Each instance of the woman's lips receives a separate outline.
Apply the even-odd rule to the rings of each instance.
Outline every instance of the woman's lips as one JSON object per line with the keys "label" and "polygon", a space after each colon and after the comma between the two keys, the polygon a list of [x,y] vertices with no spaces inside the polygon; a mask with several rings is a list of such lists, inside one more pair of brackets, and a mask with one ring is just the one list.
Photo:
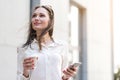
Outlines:
{"label": "woman's lips", "polygon": [[38,22],[34,23],[34,25],[38,26],[39,25],[42,23],[36,23]]}

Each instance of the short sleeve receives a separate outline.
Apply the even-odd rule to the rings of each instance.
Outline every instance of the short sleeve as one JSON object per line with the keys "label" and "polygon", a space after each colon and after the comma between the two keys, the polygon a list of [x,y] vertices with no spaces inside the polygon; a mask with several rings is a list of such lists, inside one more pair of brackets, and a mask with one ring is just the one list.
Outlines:
{"label": "short sleeve", "polygon": [[24,52],[24,49],[20,47],[18,47],[17,50],[17,80],[29,80],[29,78],[24,77],[23,74],[23,58],[24,54],[23,56]]}

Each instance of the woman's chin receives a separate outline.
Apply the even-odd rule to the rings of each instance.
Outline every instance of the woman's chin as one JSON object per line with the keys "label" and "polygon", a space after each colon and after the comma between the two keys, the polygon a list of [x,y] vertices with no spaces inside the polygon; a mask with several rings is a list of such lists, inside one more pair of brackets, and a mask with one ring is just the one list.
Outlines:
{"label": "woman's chin", "polygon": [[37,31],[40,30],[44,30],[46,28],[38,26],[34,26],[33,29]]}

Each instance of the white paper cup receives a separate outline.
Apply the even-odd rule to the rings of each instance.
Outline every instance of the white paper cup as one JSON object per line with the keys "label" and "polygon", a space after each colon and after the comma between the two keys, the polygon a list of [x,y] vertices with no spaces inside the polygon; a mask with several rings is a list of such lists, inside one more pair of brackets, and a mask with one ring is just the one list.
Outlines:
{"label": "white paper cup", "polygon": [[24,59],[29,58],[33,58],[34,62],[34,70],[36,68],[38,59],[38,55],[34,53],[29,54],[31,53],[27,54],[25,54]]}

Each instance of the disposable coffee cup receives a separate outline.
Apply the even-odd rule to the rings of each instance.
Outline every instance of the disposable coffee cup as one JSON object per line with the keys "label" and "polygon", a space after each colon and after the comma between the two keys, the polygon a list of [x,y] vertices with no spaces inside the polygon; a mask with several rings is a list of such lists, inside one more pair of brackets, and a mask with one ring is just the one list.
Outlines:
{"label": "disposable coffee cup", "polygon": [[28,58],[32,58],[34,61],[34,70],[36,68],[38,59],[38,55],[34,53],[29,54],[31,53],[27,54],[25,54],[24,59]]}

